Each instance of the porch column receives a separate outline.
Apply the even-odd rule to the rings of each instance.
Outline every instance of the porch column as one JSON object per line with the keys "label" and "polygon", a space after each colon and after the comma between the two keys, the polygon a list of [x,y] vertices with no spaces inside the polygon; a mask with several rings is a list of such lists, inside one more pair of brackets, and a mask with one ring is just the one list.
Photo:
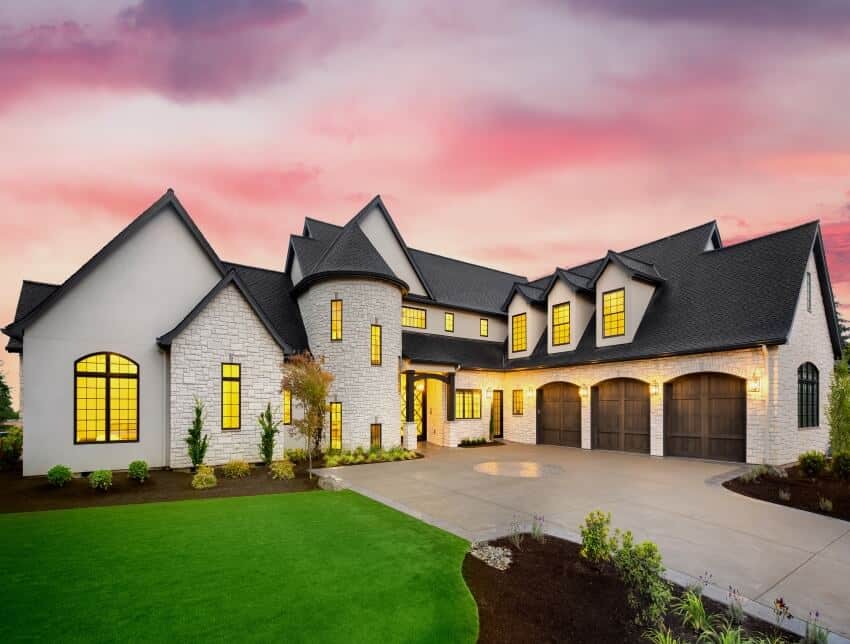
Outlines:
{"label": "porch column", "polygon": [[405,380],[406,389],[405,394],[405,419],[407,423],[415,422],[415,416],[414,412],[415,398],[414,381],[415,371],[409,370],[404,372],[406,377]]}
{"label": "porch column", "polygon": [[455,373],[452,372],[447,375],[448,391],[448,398],[446,402],[446,411],[447,421],[455,421]]}

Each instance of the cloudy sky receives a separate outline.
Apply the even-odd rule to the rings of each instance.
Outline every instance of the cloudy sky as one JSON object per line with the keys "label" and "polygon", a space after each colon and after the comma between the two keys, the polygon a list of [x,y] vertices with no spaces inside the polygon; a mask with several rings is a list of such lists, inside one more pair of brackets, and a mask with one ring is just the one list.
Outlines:
{"label": "cloudy sky", "polygon": [[[727,243],[820,218],[837,296],[850,304],[850,2],[781,0],[472,0],[453,2],[249,0],[11,0],[0,5],[0,320],[11,321],[22,278],[59,283],[171,185],[223,259],[282,269],[288,234],[299,231],[305,215],[343,223],[377,192],[383,196],[407,241],[413,246],[511,270],[532,277],[716,218]],[[5,355],[5,371],[17,383],[17,357]]]}

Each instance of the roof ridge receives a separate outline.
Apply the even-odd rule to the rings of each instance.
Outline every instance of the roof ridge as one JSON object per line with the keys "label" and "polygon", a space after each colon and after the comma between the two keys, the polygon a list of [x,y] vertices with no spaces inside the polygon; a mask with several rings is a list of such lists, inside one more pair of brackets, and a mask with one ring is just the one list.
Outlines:
{"label": "roof ridge", "polygon": [[814,225],[820,227],[820,219],[816,219],[804,223],[748,239],[722,247],[713,251],[703,251],[714,253],[734,249],[747,244],[764,240],[773,237],[788,233],[807,227]]}
{"label": "roof ridge", "polygon": [[619,252],[621,254],[625,254],[645,247],[657,243],[692,232],[706,226],[712,225],[716,227],[717,225],[717,220],[715,219],[710,221],[658,238]]}
{"label": "roof ridge", "polygon": [[222,260],[223,264],[233,267],[247,268],[249,269],[256,270],[284,275],[288,274],[284,271],[280,271],[273,269],[262,267],[253,266],[237,262]]}
{"label": "roof ridge", "polygon": [[513,273],[481,264],[477,264],[466,260],[459,259],[445,255],[412,247],[408,247],[409,250],[456,262],[502,274],[513,277],[519,277],[526,280],[528,282],[527,276]]}

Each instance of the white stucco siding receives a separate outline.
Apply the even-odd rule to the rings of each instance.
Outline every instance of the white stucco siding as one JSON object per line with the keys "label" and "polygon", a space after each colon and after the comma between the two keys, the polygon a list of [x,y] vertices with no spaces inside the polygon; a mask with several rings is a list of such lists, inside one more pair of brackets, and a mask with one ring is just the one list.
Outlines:
{"label": "white stucco siding", "polygon": [[[374,423],[382,424],[382,443],[384,447],[399,445],[400,400],[399,391],[399,366],[401,354],[401,290],[397,287],[383,282],[360,279],[340,279],[324,281],[314,285],[299,298],[299,305],[307,334],[310,348],[315,357],[324,357],[326,369],[335,376],[329,400],[342,402],[342,445],[345,450],[361,446],[368,449],[370,442],[370,426]],[[330,302],[335,298],[343,301],[343,337],[341,341],[330,341]],[[372,324],[382,325],[382,363],[379,367],[370,364],[370,333]]]}
{"label": "white stucco siding", "polygon": [[[205,460],[207,464],[221,464],[233,459],[243,459],[252,462],[260,461],[259,447],[260,433],[257,418],[270,402],[275,418],[280,418],[282,401],[281,390],[283,353],[236,287],[231,285],[220,292],[173,342],[171,349],[171,383],[170,398],[171,414],[170,466],[185,467],[191,465],[185,441],[194,416],[193,412],[195,396],[206,404],[206,419],[204,431],[209,437],[209,445]],[[221,363],[240,363],[241,414],[239,430],[222,430]],[[281,426],[281,432],[277,437],[275,456],[280,457],[286,447],[303,447],[303,440],[290,437],[286,427]]]}
{"label": "white stucco siding", "polygon": [[[508,357],[512,359],[526,357],[532,354],[547,324],[546,312],[532,306],[518,293],[513,296],[508,308],[507,328],[508,350]],[[526,312],[527,326],[527,341],[526,350],[513,352],[512,324],[513,316],[518,315]]]}
{"label": "white stucco siding", "polygon": [[[498,341],[503,342],[507,336],[507,325],[503,316],[497,316],[475,313],[449,307],[428,305],[410,301],[404,301],[404,306],[426,310],[426,328],[403,327],[404,332],[416,332],[472,339]],[[445,331],[445,313],[452,313],[454,317],[454,332]],[[488,319],[488,334],[485,338],[480,335],[480,319]]]}
{"label": "white stucco siding", "polygon": [[[24,406],[27,410],[24,447],[24,475],[44,474],[52,465],[65,464],[75,471],[89,471],[101,468],[123,469],[134,459],[144,459],[153,467],[166,465],[166,360],[156,344],[156,338],[175,327],[218,281],[220,276],[214,265],[175,213],[167,209],[149,221],[80,282],[70,290],[25,331],[26,359],[23,364]],[[103,351],[123,354],[139,364],[139,442],[74,445],[74,362],[82,356]]]}
{"label": "white stucco siding", "polygon": [[[592,318],[594,311],[593,300],[586,296],[578,295],[573,288],[567,285],[562,279],[558,279],[549,294],[547,302],[547,324],[548,332],[547,337],[548,353],[556,353],[575,350],[588,324]],[[570,342],[562,345],[554,345],[552,329],[553,314],[552,313],[553,307],[564,302],[570,302]]]}
{"label": "white stucco siding", "polygon": [[[828,426],[826,410],[834,361],[829,334],[827,319],[814,257],[810,255],[806,270],[811,276],[811,311],[807,310],[807,279],[803,276],[791,331],[787,343],[778,347],[778,370],[779,384],[773,393],[776,399],[776,415],[772,422],[770,440],[771,460],[778,462],[792,462],[801,452],[812,449],[825,450],[829,443]],[[798,428],[797,369],[805,362],[812,362],[819,370],[819,426],[810,428]]]}
{"label": "white stucco siding", "polygon": [[[608,346],[632,342],[655,290],[655,287],[638,280],[632,279],[628,273],[612,260],[604,270],[596,285],[596,340],[597,346]],[[603,338],[602,310],[603,294],[621,288],[625,288],[625,335]]]}
{"label": "white stucco siding", "polygon": [[423,286],[416,272],[395,235],[380,210],[376,206],[360,220],[359,224],[363,232],[367,237],[396,275],[408,285],[411,293],[418,295],[427,295]]}

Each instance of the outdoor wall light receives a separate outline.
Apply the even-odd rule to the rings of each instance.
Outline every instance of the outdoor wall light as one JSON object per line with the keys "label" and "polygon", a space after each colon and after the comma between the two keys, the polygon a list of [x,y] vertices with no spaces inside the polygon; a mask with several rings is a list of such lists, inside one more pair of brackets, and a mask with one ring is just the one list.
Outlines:
{"label": "outdoor wall light", "polygon": [[752,393],[757,393],[761,391],[761,374],[759,370],[755,370],[752,375],[748,382],[748,390]]}
{"label": "outdoor wall light", "polygon": [[588,389],[587,385],[581,385],[579,389],[580,396],[583,397],[587,397],[588,395]]}
{"label": "outdoor wall light", "polygon": [[420,380],[415,383],[415,387],[417,391],[421,392],[424,391],[425,385],[424,380]]}
{"label": "outdoor wall light", "polygon": [[525,389],[526,396],[530,398],[534,395],[534,389],[532,386],[528,385]]}
{"label": "outdoor wall light", "polygon": [[485,392],[486,398],[487,399],[489,400],[492,399],[493,391],[492,387],[488,387]]}
{"label": "outdoor wall light", "polygon": [[652,396],[657,396],[660,392],[660,386],[659,381],[655,380],[650,383],[650,392]]}

